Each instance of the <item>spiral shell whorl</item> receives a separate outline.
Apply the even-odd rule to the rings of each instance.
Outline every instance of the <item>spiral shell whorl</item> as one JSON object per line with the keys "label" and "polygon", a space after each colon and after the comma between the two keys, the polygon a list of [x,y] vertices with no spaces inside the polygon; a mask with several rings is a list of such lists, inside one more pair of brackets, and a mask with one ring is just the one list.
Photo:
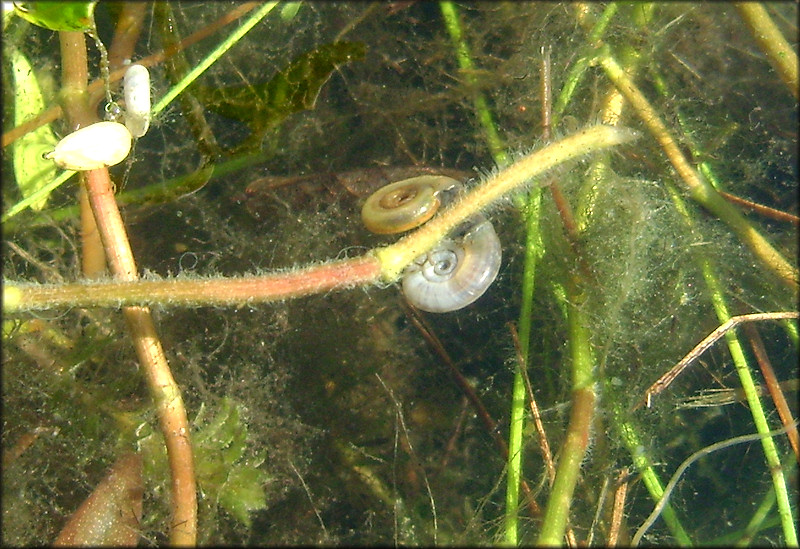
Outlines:
{"label": "spiral shell whorl", "polygon": [[499,271],[502,257],[501,244],[490,222],[482,218],[459,240],[445,239],[434,249],[420,257],[404,271],[402,283],[403,291],[409,301],[418,308],[430,312],[448,312],[460,309],[472,303],[482,296],[495,279]]}
{"label": "spiral shell whorl", "polygon": [[370,231],[380,234],[392,234],[406,231],[421,225],[430,219],[438,210],[441,204],[440,194],[461,184],[457,181],[446,176],[424,175],[403,180],[384,186],[369,197],[362,208],[362,221]]}

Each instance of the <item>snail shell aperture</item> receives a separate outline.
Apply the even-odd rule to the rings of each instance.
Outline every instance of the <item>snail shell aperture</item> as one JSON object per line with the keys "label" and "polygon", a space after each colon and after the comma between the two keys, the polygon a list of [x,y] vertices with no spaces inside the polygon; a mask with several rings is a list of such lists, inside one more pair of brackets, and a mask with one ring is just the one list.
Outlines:
{"label": "snail shell aperture", "polygon": [[362,208],[362,221],[370,231],[380,234],[391,234],[406,231],[421,225],[430,219],[436,212],[441,204],[441,193],[461,186],[459,182],[449,177],[438,175],[424,175],[403,180],[384,186],[369,197]]}
{"label": "snail shell aperture", "polygon": [[445,239],[435,248],[426,254],[418,258],[404,271],[402,285],[404,293],[409,301],[418,308],[430,312],[447,312],[460,309],[474,302],[487,290],[498,274],[502,256],[501,245],[492,225],[489,221],[481,217],[464,235],[462,239]]}

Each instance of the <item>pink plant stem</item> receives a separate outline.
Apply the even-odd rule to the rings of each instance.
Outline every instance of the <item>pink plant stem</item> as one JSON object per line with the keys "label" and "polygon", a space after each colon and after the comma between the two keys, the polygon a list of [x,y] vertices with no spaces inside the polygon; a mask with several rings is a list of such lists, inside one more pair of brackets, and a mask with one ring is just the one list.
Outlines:
{"label": "pink plant stem", "polygon": [[362,257],[320,264],[292,271],[256,276],[247,276],[232,278],[221,278],[153,280],[139,280],[135,283],[120,281],[103,281],[87,283],[56,285],[20,285],[14,289],[19,291],[19,301],[27,310],[46,309],[62,307],[117,307],[135,304],[157,303],[174,306],[208,305],[215,306],[263,303],[375,283],[380,279],[380,264],[375,257],[368,255]]}
{"label": "pink plant stem", "polygon": [[[172,521],[170,535],[170,544],[181,546],[196,545],[197,515],[196,483],[188,420],[179,389],[172,375],[148,308],[137,306],[124,308],[123,312],[158,415],[160,427],[165,439],[172,478]],[[85,213],[94,217],[111,272],[119,279],[130,282],[136,281],[138,277],[134,258],[128,241],[127,234],[114,195],[108,170],[104,168],[86,172],[84,178],[86,194],[92,211]],[[59,35],[61,46],[64,109],[74,127],[91,123],[95,117],[89,107],[87,85],[88,70],[84,35],[80,32],[61,31]]]}

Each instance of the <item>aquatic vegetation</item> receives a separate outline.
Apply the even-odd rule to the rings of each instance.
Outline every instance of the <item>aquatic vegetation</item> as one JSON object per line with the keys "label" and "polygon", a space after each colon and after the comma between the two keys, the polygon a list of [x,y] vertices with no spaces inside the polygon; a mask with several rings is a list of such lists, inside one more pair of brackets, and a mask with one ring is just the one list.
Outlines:
{"label": "aquatic vegetation", "polygon": [[[797,79],[786,59],[796,58],[796,4],[309,3],[215,4],[85,3],[63,14],[49,7],[34,19],[4,18],[4,67],[20,97],[5,96],[3,145],[7,164],[56,149],[57,135],[73,142],[119,104],[146,128],[117,164],[61,164],[81,171],[58,178],[51,158],[40,176],[17,169],[4,187],[3,540],[37,545],[87,533],[91,522],[120,543],[295,544],[661,544],[796,543],[796,468],[800,447],[794,423],[797,349]],[[68,150],[86,157],[114,142],[94,137]],[[138,102],[145,78],[132,65],[146,68],[151,105]],[[372,210],[376,203],[398,209],[386,219]]]}

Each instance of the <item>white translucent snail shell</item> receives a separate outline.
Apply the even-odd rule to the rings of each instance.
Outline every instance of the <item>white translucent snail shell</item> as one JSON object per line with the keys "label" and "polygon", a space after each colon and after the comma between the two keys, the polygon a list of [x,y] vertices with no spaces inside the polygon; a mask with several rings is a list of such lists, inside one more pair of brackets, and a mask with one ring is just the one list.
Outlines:
{"label": "white translucent snail shell", "polygon": [[484,218],[480,218],[475,225],[471,227],[461,239],[445,239],[435,248],[426,254],[416,259],[403,273],[402,285],[403,291],[410,303],[422,310],[437,313],[455,311],[472,303],[482,296],[495,279],[499,271],[502,257],[501,244],[491,223]]}
{"label": "white translucent snail shell", "polygon": [[151,100],[150,79],[148,69],[142,65],[132,64],[126,71],[123,81],[123,85],[125,104],[125,124],[133,137],[138,138],[144,136],[149,127],[151,112]]}
{"label": "white translucent snail shell", "polygon": [[119,163],[127,157],[131,149],[132,139],[130,131],[123,125],[116,122],[105,121],[89,125],[69,134],[59,141],[53,151],[45,154],[45,158],[51,159],[62,169],[79,171],[92,170],[115,165]]}

